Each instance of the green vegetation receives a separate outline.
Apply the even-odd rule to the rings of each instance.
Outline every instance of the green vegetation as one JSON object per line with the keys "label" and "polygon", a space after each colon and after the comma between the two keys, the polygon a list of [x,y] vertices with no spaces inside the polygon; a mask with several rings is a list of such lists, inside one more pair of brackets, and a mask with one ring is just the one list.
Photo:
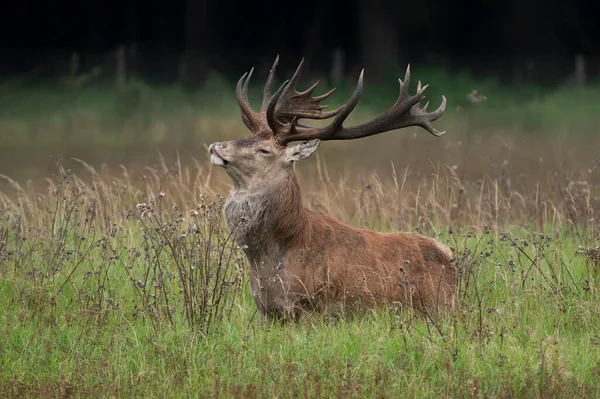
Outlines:
{"label": "green vegetation", "polygon": [[[308,203],[344,218],[347,222],[383,230],[414,229],[438,236],[455,250],[460,271],[457,309],[434,321],[402,305],[335,320],[313,314],[296,324],[281,325],[260,322],[245,276],[246,265],[221,224],[222,197],[215,193],[210,170],[164,165],[147,171],[144,179],[133,181],[125,168],[118,176],[84,165],[88,173],[79,178],[58,164],[58,172],[42,192],[13,183],[13,196],[1,199],[0,226],[0,391],[9,396],[237,396],[250,397],[389,396],[466,396],[591,397],[598,394],[600,368],[598,278],[600,274],[600,230],[591,215],[594,202],[589,193],[570,185],[564,192],[572,201],[549,196],[533,206],[521,199],[530,197],[535,189],[505,196],[498,188],[499,181],[472,190],[450,172],[437,171],[430,180],[413,188],[411,178],[394,172],[388,178],[373,176],[367,186],[356,181],[332,182],[320,175],[319,196],[307,192]],[[569,217],[569,209],[581,216]]]}
{"label": "green vegetation", "polygon": [[[144,142],[165,146],[205,137],[209,130],[240,130],[237,118],[231,125],[222,121],[236,114],[235,84],[214,72],[203,87],[191,91],[182,85],[153,85],[134,79],[119,89],[103,80],[91,78],[80,83],[73,77],[60,84],[29,84],[9,81],[1,86],[0,107],[0,138],[4,146],[49,143],[74,145],[82,143],[113,147],[130,143]],[[474,78],[469,73],[450,73],[443,70],[412,66],[413,91],[417,80],[430,84],[426,95],[435,107],[443,93],[448,99],[448,109],[445,116],[446,124],[462,117],[470,105],[466,95],[474,89],[484,94],[488,99],[478,106],[478,113],[469,117],[480,123],[489,124],[510,130],[541,131],[548,133],[560,133],[566,130],[589,131],[600,122],[596,107],[600,97],[600,86],[597,82],[583,89],[566,84],[551,88],[522,84],[509,87],[495,80]],[[389,107],[396,99],[398,87],[394,78],[403,78],[403,71],[399,70],[396,76],[391,76],[382,84],[371,82],[367,71],[363,98],[353,118],[357,119]],[[348,99],[356,83],[354,76],[342,83],[331,100],[331,107],[339,105]],[[266,71],[258,71],[250,91],[251,100],[258,104]],[[306,88],[321,76],[300,79]],[[324,91],[331,86],[325,82],[320,90]],[[292,73],[281,71],[280,77]]]}
{"label": "green vegetation", "polygon": [[[0,394],[12,397],[99,396],[400,397],[594,397],[600,394],[600,306],[598,286],[600,275],[600,174],[599,139],[592,135],[599,123],[600,86],[543,88],[526,86],[508,88],[495,82],[413,66],[413,79],[431,83],[427,96],[435,107],[442,92],[450,99],[446,115],[435,125],[450,132],[439,140],[415,129],[362,140],[324,145],[316,158],[297,165],[306,205],[354,225],[385,231],[418,231],[441,239],[454,249],[460,271],[457,308],[435,321],[408,308],[396,305],[336,320],[314,314],[295,324],[281,325],[261,322],[248,287],[246,263],[222,223],[222,205],[230,184],[225,174],[202,159],[206,143],[247,134],[241,123],[232,84],[216,74],[198,91],[176,86],[152,86],[136,80],[119,90],[93,79],[57,86],[3,84],[0,101]],[[351,122],[368,118],[394,103],[397,85],[372,86],[366,73],[364,97]],[[332,108],[350,96],[354,79],[345,82],[333,97]],[[261,94],[262,70],[250,92],[255,105]],[[466,97],[475,88],[488,99],[475,105]],[[67,156],[47,171],[48,155]]]}

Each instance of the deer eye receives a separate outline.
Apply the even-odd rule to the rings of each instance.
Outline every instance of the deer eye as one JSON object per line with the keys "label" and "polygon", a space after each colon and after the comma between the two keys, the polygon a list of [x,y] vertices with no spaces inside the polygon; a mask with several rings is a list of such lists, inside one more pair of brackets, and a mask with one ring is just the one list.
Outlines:
{"label": "deer eye", "polygon": [[265,155],[269,155],[270,153],[270,152],[264,149],[258,149],[257,152]]}

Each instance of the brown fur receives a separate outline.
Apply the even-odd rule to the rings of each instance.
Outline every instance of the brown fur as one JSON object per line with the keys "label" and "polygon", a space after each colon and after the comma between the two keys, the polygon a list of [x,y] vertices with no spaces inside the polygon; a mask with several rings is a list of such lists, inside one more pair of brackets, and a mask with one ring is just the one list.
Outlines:
{"label": "brown fur", "polygon": [[[300,190],[291,162],[286,157],[286,148],[279,148],[270,138],[255,138],[218,144],[216,155],[228,162],[224,167],[235,183],[226,203],[225,214],[227,223],[237,243],[243,248],[251,267],[250,275],[253,294],[261,314],[274,317],[296,317],[304,311],[328,312],[334,310],[350,311],[358,306],[372,307],[386,303],[398,302],[433,312],[453,305],[456,286],[454,261],[450,249],[438,241],[415,233],[381,233],[346,225],[324,214],[306,209],[302,204]],[[272,156],[258,155],[258,147],[272,152]]]}
{"label": "brown fur", "polygon": [[[285,247],[285,276],[289,286],[290,298],[313,310],[325,311],[330,304],[354,307],[360,304],[368,306],[379,305],[388,302],[401,302],[422,309],[437,310],[438,305],[444,308],[453,303],[455,287],[455,274],[451,251],[446,247],[430,238],[412,233],[380,233],[348,226],[324,214],[308,210],[295,203],[282,212],[289,216],[278,220],[281,224],[278,230],[284,231],[296,227],[294,220],[307,220],[303,227]],[[296,313],[298,304],[294,302],[292,311]],[[290,191],[300,193],[296,185]],[[288,196],[288,192],[282,192],[282,196]]]}

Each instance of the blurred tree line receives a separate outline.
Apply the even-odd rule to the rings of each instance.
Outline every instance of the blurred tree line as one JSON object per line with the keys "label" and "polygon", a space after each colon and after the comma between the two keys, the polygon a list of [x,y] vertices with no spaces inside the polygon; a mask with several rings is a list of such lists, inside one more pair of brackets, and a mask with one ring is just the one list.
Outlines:
{"label": "blurred tree line", "polygon": [[85,70],[100,65],[123,74],[135,74],[160,81],[181,81],[191,85],[202,83],[210,70],[217,70],[234,79],[251,66],[267,68],[277,53],[282,55],[282,62],[293,64],[304,55],[311,70],[343,75],[353,74],[363,66],[367,68],[370,79],[396,74],[409,62],[445,68],[465,68],[482,76],[497,76],[510,81],[534,80],[542,82],[563,82],[578,68],[593,78],[598,74],[600,33],[596,18],[600,13],[600,3],[596,0],[561,1],[521,0],[466,0],[455,2],[437,0],[405,1],[379,0],[308,0],[303,2],[184,0],[165,2],[134,0],[83,2],[76,0],[59,0],[52,2],[10,2],[4,14],[7,22],[1,29],[5,59],[0,71],[5,76],[29,74],[44,77],[62,75],[73,69],[73,54],[77,54],[77,68]]}

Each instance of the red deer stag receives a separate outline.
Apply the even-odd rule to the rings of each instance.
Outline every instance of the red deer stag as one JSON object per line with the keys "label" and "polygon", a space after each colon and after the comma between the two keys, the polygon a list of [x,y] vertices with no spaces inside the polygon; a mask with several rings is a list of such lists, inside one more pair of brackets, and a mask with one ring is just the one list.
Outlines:
{"label": "red deer stag", "polygon": [[[252,73],[242,75],[237,85],[236,92],[243,122],[254,135],[227,142],[214,142],[209,149],[212,163],[224,168],[233,183],[224,209],[227,226],[249,261],[251,289],[261,316],[294,319],[305,311],[327,312],[354,309],[359,303],[368,307],[384,303],[400,302],[424,311],[432,312],[452,306],[455,296],[455,266],[451,250],[439,241],[419,234],[405,232],[383,233],[348,226],[326,215],[305,208],[302,203],[300,190],[293,166],[295,162],[307,158],[318,148],[320,141],[356,139],[410,126],[419,126],[436,136],[443,135],[430,124],[443,114],[446,104],[445,96],[438,109],[430,113],[419,107],[426,88],[419,84],[415,95],[408,94],[410,71],[407,67],[404,81],[400,80],[400,93],[397,101],[388,111],[368,122],[352,127],[344,127],[343,123],[359,101],[363,86],[363,75],[361,71],[357,86],[348,103],[336,110],[325,112],[320,102],[330,96],[334,90],[315,97],[311,96],[319,81],[306,91],[298,92],[295,86],[302,66],[301,62],[291,80],[287,81],[271,96],[271,88],[278,61],[277,57],[266,82],[260,113],[253,110],[248,101],[248,86]],[[335,118],[327,127],[313,127],[299,123],[299,119],[324,119]]]}

